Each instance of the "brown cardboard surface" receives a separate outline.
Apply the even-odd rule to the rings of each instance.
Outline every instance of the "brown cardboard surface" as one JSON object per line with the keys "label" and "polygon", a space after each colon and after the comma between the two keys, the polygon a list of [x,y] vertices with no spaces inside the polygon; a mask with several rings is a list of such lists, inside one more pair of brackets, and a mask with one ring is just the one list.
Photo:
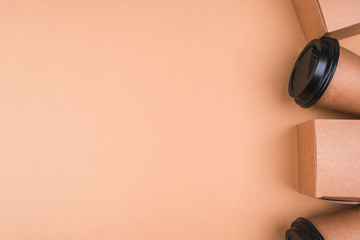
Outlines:
{"label": "brown cardboard surface", "polygon": [[351,27],[355,25],[359,25],[360,21],[360,13],[359,15],[360,7],[360,1],[356,0],[317,0],[321,9],[323,18],[327,28],[327,32],[334,32],[344,28]]}
{"label": "brown cardboard surface", "polygon": [[309,41],[315,38],[319,38],[319,36],[322,36],[327,32],[325,23],[323,19],[321,10],[316,0],[293,0],[294,6],[299,20],[303,30],[303,32],[307,41]]}
{"label": "brown cardboard surface", "polygon": [[360,120],[315,120],[315,127],[317,167],[317,179],[316,196],[319,197],[343,200],[360,199],[360,180],[359,176],[360,170]]}
{"label": "brown cardboard surface", "polygon": [[[360,180],[359,176],[360,168],[360,120],[331,120],[318,119],[306,123],[298,125],[299,167],[299,192],[318,198],[337,200],[358,201],[360,198]],[[312,191],[315,185],[315,195]],[[315,177],[311,176],[313,172]]]}
{"label": "brown cardboard surface", "polygon": [[298,152],[299,164],[298,168],[299,172],[299,191],[307,195],[315,197],[316,180],[315,169],[316,160],[315,155],[315,145],[314,126],[314,122],[313,120],[297,126],[298,130],[297,139],[298,137],[298,147],[299,151]]}
{"label": "brown cardboard surface", "polygon": [[342,0],[344,1],[336,0],[293,0],[296,11],[304,32],[305,38],[309,41],[315,38],[318,38],[324,35],[336,38],[341,39],[360,33],[360,1],[352,0]]}

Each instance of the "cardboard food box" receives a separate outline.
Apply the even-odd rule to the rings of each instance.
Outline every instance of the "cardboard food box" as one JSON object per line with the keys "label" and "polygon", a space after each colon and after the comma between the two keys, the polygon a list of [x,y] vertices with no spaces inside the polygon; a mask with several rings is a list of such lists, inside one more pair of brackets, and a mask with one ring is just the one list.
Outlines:
{"label": "cardboard food box", "polygon": [[304,194],[317,198],[329,200],[342,201],[360,201],[360,120],[334,120],[316,119],[297,126],[298,137],[299,171],[299,191]]}
{"label": "cardboard food box", "polygon": [[293,0],[294,6],[303,30],[306,40],[309,41],[315,38],[319,38],[325,35],[339,39],[343,39],[360,33],[360,0]]}

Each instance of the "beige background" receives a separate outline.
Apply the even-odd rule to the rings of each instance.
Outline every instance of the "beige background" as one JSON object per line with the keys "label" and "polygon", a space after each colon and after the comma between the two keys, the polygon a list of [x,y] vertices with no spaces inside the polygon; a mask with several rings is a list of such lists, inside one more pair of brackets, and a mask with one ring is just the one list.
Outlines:
{"label": "beige background", "polygon": [[[284,231],[297,216],[309,217],[338,210],[345,207],[297,194],[297,154],[295,125],[313,118],[347,117],[318,109],[300,109],[287,95],[287,84],[291,68],[305,41],[291,2],[287,0],[242,1],[238,0],[161,0],[35,1],[5,0],[0,3],[0,239],[139,239],[143,240],[182,239],[283,239]],[[360,53],[360,37],[343,40],[344,45]]]}

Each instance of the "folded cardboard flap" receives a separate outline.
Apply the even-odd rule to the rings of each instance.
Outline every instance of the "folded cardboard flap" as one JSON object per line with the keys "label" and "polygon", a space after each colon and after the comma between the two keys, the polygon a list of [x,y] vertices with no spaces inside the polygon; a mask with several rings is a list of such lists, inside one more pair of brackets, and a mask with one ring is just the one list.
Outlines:
{"label": "folded cardboard flap", "polygon": [[341,39],[355,35],[360,33],[360,1],[356,0],[293,0],[294,6],[304,33],[306,39],[309,41],[315,38],[319,38],[325,35],[333,38]]}
{"label": "folded cardboard flap", "polygon": [[304,34],[307,41],[317,38],[319,38],[328,32],[323,18],[322,13],[317,0],[292,0],[299,20]]}
{"label": "folded cardboard flap", "polygon": [[317,119],[298,125],[298,143],[299,165],[299,191],[304,194],[314,197],[324,199],[342,201],[360,201],[360,120],[333,120]]}
{"label": "folded cardboard flap", "polygon": [[331,32],[326,33],[325,36],[339,39],[343,39],[356,35],[360,33],[360,22],[359,24],[355,24],[338,30]]}

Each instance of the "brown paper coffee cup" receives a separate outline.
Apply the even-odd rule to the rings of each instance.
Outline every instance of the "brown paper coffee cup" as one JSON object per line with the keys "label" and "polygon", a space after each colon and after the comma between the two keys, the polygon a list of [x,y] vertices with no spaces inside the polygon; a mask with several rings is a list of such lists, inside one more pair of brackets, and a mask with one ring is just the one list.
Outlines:
{"label": "brown paper coffee cup", "polygon": [[291,228],[286,231],[285,238],[287,240],[354,240],[360,240],[360,206],[353,208],[333,214],[318,217],[307,219],[303,218],[299,218],[291,224]]}
{"label": "brown paper coffee cup", "polygon": [[296,103],[302,107],[306,108],[314,105],[325,108],[353,114],[360,115],[360,56],[359,56],[340,46],[337,40],[333,38],[323,38],[319,39],[315,39],[306,46],[298,58],[292,71],[289,83],[289,95],[294,98]]}

